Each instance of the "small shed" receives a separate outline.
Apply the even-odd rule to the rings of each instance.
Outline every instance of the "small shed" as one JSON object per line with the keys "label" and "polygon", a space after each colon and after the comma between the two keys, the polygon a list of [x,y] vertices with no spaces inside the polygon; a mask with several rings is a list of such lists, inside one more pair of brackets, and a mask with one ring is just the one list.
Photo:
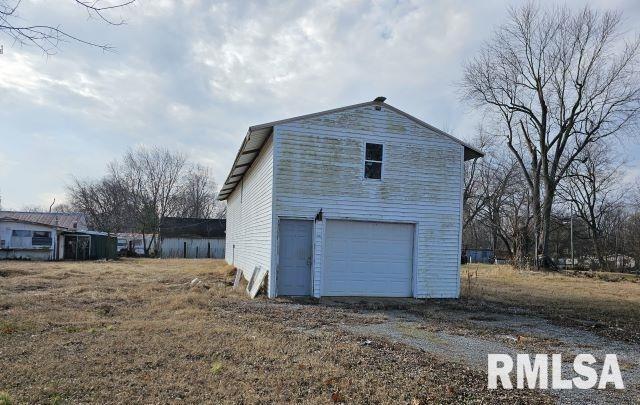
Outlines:
{"label": "small shed", "polygon": [[226,219],[213,219],[170,217],[164,217],[161,222],[160,231],[160,257],[165,258],[217,258],[221,259],[225,257],[225,241]]}
{"label": "small shed", "polygon": [[493,250],[489,248],[466,248],[463,255],[466,259],[466,263],[494,263],[495,257]]}
{"label": "small shed", "polygon": [[63,242],[61,246],[62,253],[60,257],[65,260],[94,260],[107,259],[114,260],[117,256],[117,237],[104,232],[88,231],[80,232],[62,232],[62,238]]}

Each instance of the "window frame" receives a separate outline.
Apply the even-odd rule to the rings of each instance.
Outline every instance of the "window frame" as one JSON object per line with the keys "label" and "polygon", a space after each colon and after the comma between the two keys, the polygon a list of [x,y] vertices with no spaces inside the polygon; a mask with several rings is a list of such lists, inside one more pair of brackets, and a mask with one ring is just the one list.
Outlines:
{"label": "window frame", "polygon": [[[53,235],[51,231],[32,231],[32,235],[31,240],[32,246],[37,247],[42,247],[51,246],[53,243]],[[33,243],[36,242],[40,242],[44,240],[48,240],[48,243]],[[35,235],[38,234],[43,234],[47,236]]]}
{"label": "window frame", "polygon": [[[378,182],[382,181],[384,177],[385,167],[385,150],[387,146],[386,143],[378,141],[369,141],[365,140],[363,143],[363,152],[362,156],[363,160],[362,163],[362,177],[364,181],[371,181]],[[382,146],[382,156],[380,161],[375,160],[367,159],[367,144],[378,145]],[[366,177],[366,163],[368,162],[380,163],[380,178],[372,178]]]}

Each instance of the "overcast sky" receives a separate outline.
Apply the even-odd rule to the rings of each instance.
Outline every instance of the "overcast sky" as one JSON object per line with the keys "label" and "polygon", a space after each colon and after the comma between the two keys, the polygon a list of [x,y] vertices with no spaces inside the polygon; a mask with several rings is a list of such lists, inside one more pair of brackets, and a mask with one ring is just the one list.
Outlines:
{"label": "overcast sky", "polygon": [[[37,48],[15,46],[7,36],[0,35],[4,53],[0,57],[0,193],[3,207],[15,209],[65,200],[65,187],[73,175],[84,179],[103,175],[106,164],[122,155],[127,149],[141,145],[161,145],[186,153],[191,159],[211,167],[218,185],[223,182],[248,126],[370,100],[378,96],[387,96],[387,102],[465,140],[473,136],[479,117],[458,99],[455,83],[460,80],[463,60],[473,55],[495,26],[504,20],[509,1],[355,1],[241,2],[142,0],[114,15],[125,18],[128,25],[115,27],[91,19],[71,0],[23,0],[19,15],[28,23],[57,25],[82,38],[115,46],[113,54],[74,43],[64,44],[56,55],[46,57]],[[624,12],[626,26],[631,33],[640,19],[640,3],[636,0],[590,1],[595,8],[606,7]],[[566,4],[582,8],[584,1],[571,0]],[[637,163],[630,155],[632,170],[637,170]],[[628,150],[639,150],[633,143]]]}

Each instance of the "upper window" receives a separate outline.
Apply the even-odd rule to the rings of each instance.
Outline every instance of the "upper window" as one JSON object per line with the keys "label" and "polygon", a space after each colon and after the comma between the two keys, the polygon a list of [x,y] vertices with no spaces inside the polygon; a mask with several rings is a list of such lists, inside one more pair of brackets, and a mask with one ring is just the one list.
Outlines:
{"label": "upper window", "polygon": [[382,174],[383,154],[383,144],[366,143],[364,175],[366,179],[381,179]]}

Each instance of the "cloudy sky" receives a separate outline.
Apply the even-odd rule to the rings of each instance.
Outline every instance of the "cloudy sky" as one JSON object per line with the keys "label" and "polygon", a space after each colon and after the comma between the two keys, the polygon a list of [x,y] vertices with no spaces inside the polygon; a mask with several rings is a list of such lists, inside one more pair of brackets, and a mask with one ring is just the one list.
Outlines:
{"label": "cloudy sky", "polygon": [[[87,18],[87,13],[71,0],[23,0],[19,13],[26,23],[59,25],[65,30],[88,40],[114,45],[116,52],[107,52],[73,43],[64,44],[55,56],[45,56],[36,48],[17,45],[0,33],[3,52],[0,56],[0,193],[3,207],[15,209],[65,200],[65,186],[73,176],[88,178],[103,175],[106,164],[122,155],[127,149],[141,145],[160,145],[185,152],[192,160],[210,166],[218,183],[223,182],[247,128],[251,125],[370,100],[382,94],[389,103],[466,140],[472,136],[479,117],[458,99],[455,83],[460,79],[463,61],[475,53],[492,28],[504,20],[509,1],[470,1],[440,0],[418,1],[243,1],[217,2],[201,0],[141,0],[114,15],[126,19],[127,25],[115,27]],[[589,2],[596,8],[605,7],[624,11],[626,27],[631,31],[640,19],[640,3],[636,0],[602,0]],[[568,6],[583,6],[585,1],[569,0]],[[631,168],[638,166],[631,156]]]}

